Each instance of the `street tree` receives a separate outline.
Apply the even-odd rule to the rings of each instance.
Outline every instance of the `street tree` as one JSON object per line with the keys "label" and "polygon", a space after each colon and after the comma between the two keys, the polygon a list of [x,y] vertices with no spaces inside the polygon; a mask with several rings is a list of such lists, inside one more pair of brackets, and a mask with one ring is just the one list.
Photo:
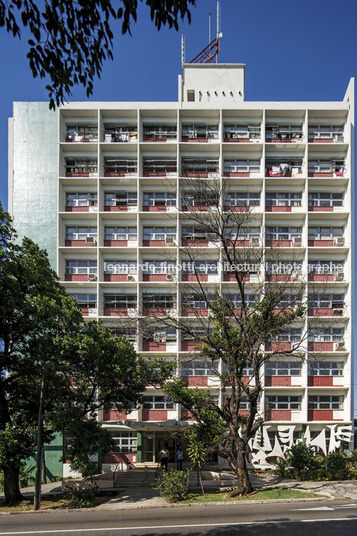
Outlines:
{"label": "street tree", "polygon": [[[122,34],[131,33],[132,22],[137,22],[138,0],[67,0],[46,0],[42,2],[31,0],[14,0],[9,2],[0,0],[0,25],[12,36],[20,38],[23,31],[27,37],[28,51],[27,56],[33,76],[42,78],[49,77],[49,82],[46,86],[50,101],[50,108],[54,108],[70,96],[74,86],[81,85],[85,88],[88,98],[93,92],[94,77],[100,77],[104,62],[113,59],[113,44],[115,32],[118,27]],[[150,11],[150,17],[158,31],[164,25],[178,30],[179,19],[191,21],[190,6],[195,6],[197,0],[145,0],[144,2]]]}
{"label": "street tree", "polygon": [[[221,421],[227,430],[221,441],[219,455],[224,458],[237,476],[238,484],[231,496],[249,494],[252,490],[247,467],[247,457],[250,442],[261,428],[265,416],[260,410],[260,402],[264,388],[262,377],[264,364],[269,360],[280,360],[289,356],[293,359],[302,359],[304,354],[300,351],[306,339],[302,320],[305,313],[305,283],[301,275],[276,271],[269,269],[284,262],[284,249],[279,248],[279,241],[270,238],[267,232],[265,237],[258,214],[244,201],[233,206],[230,202],[232,187],[227,179],[207,180],[202,179],[187,181],[191,202],[183,201],[186,207],[186,221],[182,221],[182,228],[190,228],[189,240],[182,238],[181,259],[190,264],[186,272],[186,282],[180,284],[182,298],[180,318],[168,317],[166,321],[168,325],[175,325],[181,332],[183,339],[194,341],[196,351],[186,356],[185,361],[205,361],[218,380],[216,397],[197,398],[196,389],[188,386],[187,382],[177,378],[165,387],[166,394],[189,411],[199,425],[208,425],[205,415],[216,415],[212,422]],[[205,275],[208,262],[220,266],[223,273],[223,281],[220,285],[208,283]],[[285,332],[294,327],[300,334],[292,344],[279,343]],[[197,206],[191,200],[196,198],[204,200]],[[208,244],[211,251],[205,250]]]}
{"label": "street tree", "polygon": [[0,206],[0,337],[0,468],[4,473],[5,498],[8,504],[14,504],[22,499],[19,487],[19,471],[25,460],[51,438],[53,432],[58,431],[70,436],[72,440],[70,455],[83,464],[86,458],[100,447],[108,445],[108,434],[97,424],[97,412],[112,407],[125,411],[135,407],[139,401],[147,383],[159,383],[170,367],[160,368],[160,362],[147,363],[140,358],[126,339],[114,337],[109,329],[96,322],[85,323],[74,301],[60,284],[55,272],[51,268],[47,254],[29,239],[24,237],[21,245],[15,242],[16,234],[12,227],[11,218]]}

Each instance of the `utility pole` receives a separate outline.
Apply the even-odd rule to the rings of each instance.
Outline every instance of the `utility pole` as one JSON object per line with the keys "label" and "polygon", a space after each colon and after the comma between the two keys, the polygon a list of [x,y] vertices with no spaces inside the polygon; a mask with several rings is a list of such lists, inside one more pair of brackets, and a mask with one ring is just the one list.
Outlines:
{"label": "utility pole", "polygon": [[35,484],[34,506],[34,510],[39,510],[41,503],[41,484],[42,462],[43,440],[43,421],[42,423],[44,388],[45,384],[44,377],[42,377],[41,384],[40,393],[40,397],[38,415],[37,445],[36,467]]}

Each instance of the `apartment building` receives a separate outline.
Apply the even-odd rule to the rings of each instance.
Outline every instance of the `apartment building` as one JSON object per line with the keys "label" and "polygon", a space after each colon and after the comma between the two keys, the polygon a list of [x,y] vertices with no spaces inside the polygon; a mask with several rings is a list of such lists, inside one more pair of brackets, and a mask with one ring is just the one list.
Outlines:
{"label": "apartment building", "polygon": [[[239,303],[235,280],[220,264],[220,249],[192,218],[192,210],[210,214],[210,199],[203,189],[198,193],[191,188],[192,180],[228,185],[222,204],[229,210],[249,208],[251,217],[244,246],[277,249],[279,260],[261,266],[260,278],[281,284],[305,278],[308,307],[305,318],[265,346],[265,352],[282,351],[282,358],[269,360],[262,371],[265,387],[259,408],[266,421],[251,446],[250,462],[257,466],[266,466],[302,436],[323,453],[351,445],[353,410],[352,373],[352,222],[354,79],[350,81],[344,99],[337,102],[248,102],[244,96],[244,64],[185,64],[178,82],[178,102],[80,102],[67,104],[55,112],[49,111],[47,103],[14,103],[14,112],[9,124],[9,206],[19,235],[29,235],[47,250],[61,280],[87,319],[101,318],[117,337],[125,335],[144,356],[164,356],[176,364],[176,373],[186,378],[189,385],[207,389],[219,399],[219,380],[197,354],[195,339],[160,321],[160,317],[176,315],[194,323],[196,314],[208,316],[208,306],[193,290],[198,278],[213,290],[228,294]],[[113,431],[118,451],[105,454],[101,461],[106,471],[127,459],[135,462],[157,462],[162,439],[166,439],[173,458],[176,443],[170,434],[188,423],[187,411],[166,398],[162,392],[148,388],[142,407],[126,415],[113,410],[98,416],[105,427]],[[283,356],[311,325],[308,340],[296,355]],[[246,285],[247,300],[259,281],[252,273]],[[185,247],[195,252],[195,267],[185,256]],[[183,295],[182,284],[190,281],[192,296]]]}

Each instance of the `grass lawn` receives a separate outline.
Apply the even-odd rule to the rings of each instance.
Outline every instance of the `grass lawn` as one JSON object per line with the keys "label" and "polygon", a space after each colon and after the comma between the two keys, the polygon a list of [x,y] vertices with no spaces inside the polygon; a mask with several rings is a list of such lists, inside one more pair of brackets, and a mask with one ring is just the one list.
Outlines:
{"label": "grass lawn", "polygon": [[321,498],[325,496],[312,493],[289,489],[277,488],[272,488],[274,489],[259,490],[248,496],[240,498],[229,498],[229,492],[220,490],[208,492],[203,495],[199,493],[191,493],[188,499],[182,502],[187,503],[218,502],[246,501],[257,500],[297,499]]}
{"label": "grass lawn", "polygon": [[[41,501],[41,505],[40,510],[44,510],[67,509],[72,508],[70,501],[59,496],[58,498],[49,499],[45,499]],[[33,500],[25,500],[15,506],[10,507],[4,504],[4,501],[0,501],[0,512],[8,512],[33,511]],[[95,502],[95,506],[99,506],[98,505],[108,501],[108,497],[96,497]]]}

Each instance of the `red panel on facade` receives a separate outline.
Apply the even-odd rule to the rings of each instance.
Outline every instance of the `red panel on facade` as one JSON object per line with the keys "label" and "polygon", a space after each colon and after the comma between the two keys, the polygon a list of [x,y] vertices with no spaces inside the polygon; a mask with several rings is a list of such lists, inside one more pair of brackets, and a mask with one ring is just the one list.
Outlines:
{"label": "red panel on facade", "polygon": [[65,246],[80,247],[84,247],[86,246],[93,247],[94,244],[87,244],[85,240],[67,240],[66,238],[65,242]]}
{"label": "red panel on facade", "polygon": [[266,342],[265,345],[265,350],[268,351],[280,351],[282,352],[287,351],[291,351],[291,346],[292,348],[291,342],[287,341],[281,341],[275,342],[277,341],[274,341],[270,342]]}
{"label": "red panel on facade", "polygon": [[291,410],[280,410],[276,409],[278,410],[266,410],[265,415],[266,420],[269,421],[291,421]]}
{"label": "red panel on facade", "polygon": [[165,247],[166,245],[166,244],[165,240],[143,240],[143,246],[146,247]]}
{"label": "red panel on facade", "polygon": [[107,247],[127,247],[128,245],[128,241],[126,240],[104,240],[104,246]]}
{"label": "red panel on facade", "polygon": [[333,377],[331,376],[308,376],[308,386],[324,387],[327,386],[333,386]]}
{"label": "red panel on facade", "polygon": [[182,274],[181,279],[183,281],[208,281],[208,275],[206,274]]}
{"label": "red panel on facade", "polygon": [[194,351],[198,345],[198,343],[194,341],[182,341],[181,346],[181,350],[184,351]]}
{"label": "red panel on facade", "polygon": [[103,417],[105,421],[122,421],[126,420],[126,413],[122,411],[112,410],[108,410],[110,411],[105,412]]}
{"label": "red panel on facade", "polygon": [[324,206],[326,207],[320,206],[309,206],[308,209],[309,211],[314,212],[331,212],[335,209],[334,208],[333,206]]}
{"label": "red panel on facade", "polygon": [[331,172],[324,172],[326,173],[320,172],[309,172],[308,175],[310,177],[318,177],[322,178],[327,177],[333,177],[333,173]]}
{"label": "red panel on facade", "polygon": [[308,280],[311,281],[334,281],[334,275],[332,274],[308,274]]}
{"label": "red panel on facade", "polygon": [[265,379],[265,385],[268,386],[291,386],[291,377],[289,376],[266,376]]}
{"label": "red panel on facade", "polygon": [[194,387],[207,386],[208,384],[208,377],[206,376],[182,376],[182,381],[187,382],[188,386],[196,386]]}
{"label": "red panel on facade", "polygon": [[290,206],[266,206],[265,209],[266,212],[290,212],[292,211],[292,207]]}
{"label": "red panel on facade", "polygon": [[311,316],[334,316],[334,309],[330,308],[308,308],[308,315]]}
{"label": "red panel on facade", "polygon": [[266,240],[265,242],[265,246],[268,247],[272,247],[276,248],[283,247],[291,247],[292,243],[292,241],[290,240]]}
{"label": "red panel on facade", "polygon": [[329,352],[333,351],[334,347],[333,346],[333,342],[308,342],[308,350],[310,351]]}
{"label": "red panel on facade", "polygon": [[128,316],[128,309],[126,308],[112,308],[106,307],[108,308],[104,308],[104,313],[103,311],[104,316]]}
{"label": "red panel on facade", "polygon": [[88,281],[88,274],[65,274],[65,281]]}
{"label": "red panel on facade", "polygon": [[193,317],[207,317],[208,315],[208,308],[194,308],[196,309],[190,308],[183,308],[182,311],[182,316]]}
{"label": "red panel on facade", "polygon": [[166,206],[143,206],[143,211],[148,212],[166,212],[167,208]]}
{"label": "red panel on facade", "polygon": [[166,274],[143,274],[143,281],[166,281]]}
{"label": "red panel on facade", "polygon": [[308,246],[311,247],[330,247],[334,246],[334,240],[308,240]]}
{"label": "red panel on facade", "polygon": [[70,206],[66,206],[65,209],[66,212],[89,212],[89,206],[73,206],[75,207]]}
{"label": "red panel on facade", "polygon": [[145,421],[166,421],[167,419],[167,411],[165,410],[151,410],[143,409],[142,412],[142,420]]}
{"label": "red panel on facade", "polygon": [[104,274],[104,281],[114,281],[112,282],[121,281],[128,281],[128,275],[126,274]]}
{"label": "red panel on facade", "polygon": [[333,419],[333,410],[308,410],[308,420],[311,421],[332,421]]}
{"label": "red panel on facade", "polygon": [[115,212],[127,212],[128,210],[128,206],[127,206],[121,205],[123,206],[104,206],[104,211]]}
{"label": "red panel on facade", "polygon": [[143,351],[166,351],[166,342],[147,341],[143,341]]}
{"label": "red panel on facade", "polygon": [[203,240],[197,239],[198,240],[192,239],[182,239],[182,246],[191,247],[206,247],[208,246],[208,242],[207,240]]}
{"label": "red panel on facade", "polygon": [[266,274],[265,279],[267,280],[265,281],[276,282],[287,282],[291,281],[291,275],[289,274]]}
{"label": "red panel on facade", "polygon": [[149,307],[143,309],[143,316],[147,316],[154,317],[160,316],[162,317],[166,316],[167,312],[166,308],[159,308]]}

